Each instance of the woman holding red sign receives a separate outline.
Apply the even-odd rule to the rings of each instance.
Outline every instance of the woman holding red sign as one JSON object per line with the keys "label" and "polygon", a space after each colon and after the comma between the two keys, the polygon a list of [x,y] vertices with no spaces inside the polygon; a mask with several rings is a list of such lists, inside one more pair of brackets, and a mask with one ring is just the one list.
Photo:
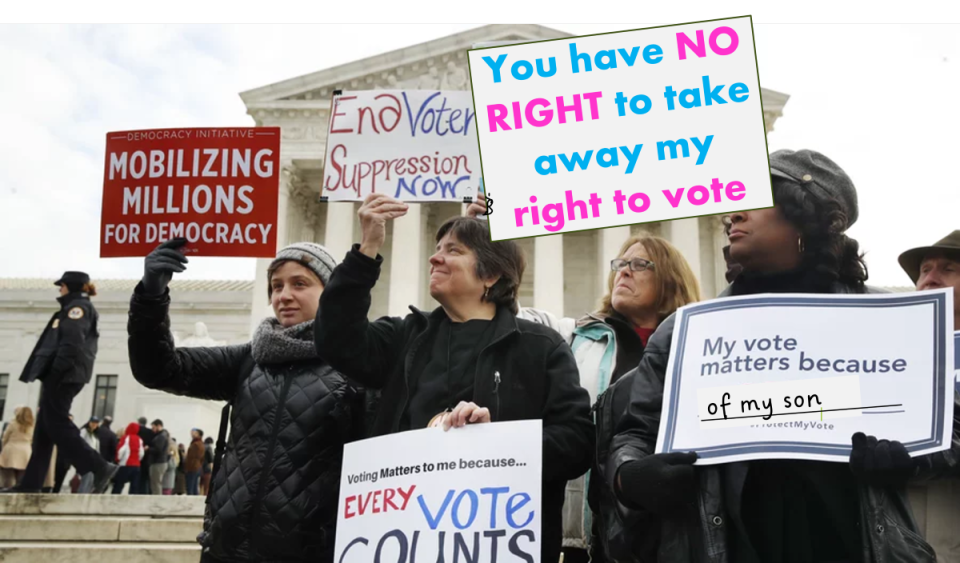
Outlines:
{"label": "woman holding red sign", "polygon": [[332,562],[333,557],[343,443],[363,436],[364,393],[317,355],[313,342],[313,326],[318,303],[336,263],[323,246],[311,243],[296,243],[281,250],[268,268],[268,295],[276,317],[264,319],[248,344],[219,347],[176,348],[170,330],[168,285],[174,273],[184,272],[187,261],[180,249],[187,240],[176,239],[161,245],[146,258],[144,277],[132,296],[128,326],[130,362],[135,379],[147,387],[196,398],[229,402],[233,408],[227,447],[219,473],[215,469],[201,541],[204,562],[265,561]]}

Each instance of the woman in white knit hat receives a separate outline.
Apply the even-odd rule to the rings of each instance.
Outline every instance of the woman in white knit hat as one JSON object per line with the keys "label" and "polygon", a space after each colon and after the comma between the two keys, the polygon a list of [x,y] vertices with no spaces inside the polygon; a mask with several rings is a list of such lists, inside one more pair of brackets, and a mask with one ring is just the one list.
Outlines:
{"label": "woman in white knit hat", "polygon": [[198,539],[204,547],[201,561],[332,561],[343,443],[362,437],[363,393],[317,355],[313,340],[313,327],[320,296],[337,264],[324,247],[313,243],[297,243],[281,250],[268,268],[268,296],[276,316],[262,320],[249,344],[206,348],[175,348],[167,315],[170,301],[168,284],[174,273],[184,272],[188,260],[179,249],[187,242],[182,238],[162,244],[146,258],[144,278],[133,293],[128,327],[130,360],[134,377],[145,386],[175,394],[228,402],[232,405],[231,430],[220,471],[215,469],[204,531]]}

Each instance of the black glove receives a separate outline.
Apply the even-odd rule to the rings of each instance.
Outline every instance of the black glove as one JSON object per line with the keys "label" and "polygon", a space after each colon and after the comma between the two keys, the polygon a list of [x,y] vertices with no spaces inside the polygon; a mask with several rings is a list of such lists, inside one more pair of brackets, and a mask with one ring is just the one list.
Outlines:
{"label": "black glove", "polygon": [[916,464],[907,451],[903,444],[897,441],[879,440],[872,436],[867,436],[861,431],[852,436],[852,448],[849,462],[852,473],[861,481],[867,484],[877,486],[903,486],[916,472]]}
{"label": "black glove", "polygon": [[662,515],[674,512],[693,505],[696,498],[696,484],[693,463],[699,458],[695,452],[672,453],[651,455],[639,460],[623,463],[618,472],[619,494],[629,504],[641,507],[656,514]]}
{"label": "black glove", "polygon": [[146,296],[157,297],[164,294],[174,272],[181,273],[185,271],[185,264],[189,261],[178,249],[184,246],[188,240],[184,238],[176,238],[161,244],[146,257],[144,265],[144,275],[142,279],[143,291]]}

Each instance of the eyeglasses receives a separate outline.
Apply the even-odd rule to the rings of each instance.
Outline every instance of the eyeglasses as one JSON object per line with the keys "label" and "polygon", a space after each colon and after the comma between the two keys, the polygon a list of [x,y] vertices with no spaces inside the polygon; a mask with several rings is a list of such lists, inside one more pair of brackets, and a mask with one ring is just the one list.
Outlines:
{"label": "eyeglasses", "polygon": [[635,258],[629,261],[622,259],[615,259],[610,262],[612,272],[618,272],[625,266],[629,265],[631,272],[641,272],[650,269],[650,270],[654,269],[655,265],[653,262],[642,258]]}

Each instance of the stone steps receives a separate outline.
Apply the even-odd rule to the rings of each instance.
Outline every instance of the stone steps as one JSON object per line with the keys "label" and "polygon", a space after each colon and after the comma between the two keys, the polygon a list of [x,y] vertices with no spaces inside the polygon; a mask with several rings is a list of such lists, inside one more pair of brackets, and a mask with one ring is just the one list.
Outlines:
{"label": "stone steps", "polygon": [[127,542],[191,543],[202,530],[202,518],[172,518],[93,516],[20,516],[0,515],[0,541],[18,541]]}
{"label": "stone steps", "polygon": [[200,548],[195,538],[202,530],[204,498],[179,496],[81,495],[28,495],[0,494],[0,562],[87,563],[135,563],[141,561],[153,563],[196,563],[200,556]]}
{"label": "stone steps", "polygon": [[0,514],[33,515],[81,515],[203,517],[204,497],[197,496],[127,495],[31,494],[0,494]]}
{"label": "stone steps", "polygon": [[200,558],[200,548],[199,544],[153,543],[77,542],[0,542],[0,563],[140,563],[197,563]]}

